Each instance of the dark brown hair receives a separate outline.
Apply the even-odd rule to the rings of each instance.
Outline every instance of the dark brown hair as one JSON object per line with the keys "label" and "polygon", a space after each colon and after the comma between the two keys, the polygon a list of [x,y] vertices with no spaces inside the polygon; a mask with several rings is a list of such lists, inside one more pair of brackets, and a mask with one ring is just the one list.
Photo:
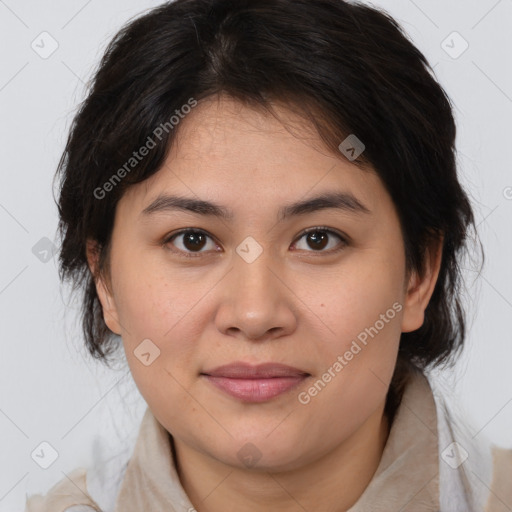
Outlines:
{"label": "dark brown hair", "polygon": [[[467,196],[458,181],[455,144],[456,129],[450,102],[425,58],[389,14],[362,4],[337,0],[177,0],[159,6],[127,24],[109,44],[90,85],[89,92],[74,120],[60,165],[59,232],[62,242],[60,256],[61,278],[71,280],[75,288],[83,291],[83,329],[89,353],[107,362],[117,345],[104,321],[93,278],[87,266],[86,242],[89,238],[99,243],[100,272],[108,272],[108,252],[117,201],[130,185],[141,182],[159,170],[180,126],[170,127],[169,119],[190,101],[223,94],[271,112],[274,101],[284,103],[301,114],[315,127],[327,147],[339,153],[338,145],[352,133],[365,144],[365,151],[354,163],[364,171],[372,168],[379,176],[396,206],[403,234],[408,271],[423,272],[426,252],[432,241],[444,234],[442,265],[421,329],[401,335],[399,355],[388,399],[388,412],[396,410],[409,368],[424,369],[447,362],[461,347],[465,337],[465,321],[460,295],[461,274],[460,260],[474,216]],[[159,126],[168,126],[154,148],[105,192],[105,185],[147,141]]]}

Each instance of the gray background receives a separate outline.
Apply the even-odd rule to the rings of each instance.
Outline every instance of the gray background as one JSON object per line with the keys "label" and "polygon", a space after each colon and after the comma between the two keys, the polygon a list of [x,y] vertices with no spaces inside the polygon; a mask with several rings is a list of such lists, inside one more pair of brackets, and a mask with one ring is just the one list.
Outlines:
{"label": "gray background", "polygon": [[[114,447],[134,437],[145,406],[125,366],[109,371],[91,360],[83,349],[77,316],[77,302],[71,302],[66,289],[59,285],[56,258],[51,256],[51,241],[56,241],[57,212],[52,195],[52,179],[74,111],[83,98],[84,88],[108,41],[127,19],[161,2],[144,0],[60,0],[44,1],[0,0],[0,78],[1,146],[0,231],[3,237],[0,253],[0,455],[0,511],[23,510],[26,492],[43,492],[79,465],[90,463],[102,443]],[[487,259],[482,275],[476,282],[474,272],[467,271],[469,335],[466,350],[455,368],[437,376],[452,391],[456,401],[471,420],[474,436],[485,436],[504,446],[512,447],[512,341],[508,322],[512,315],[512,241],[510,223],[512,212],[511,132],[512,94],[511,50],[512,0],[414,0],[382,0],[372,4],[387,9],[403,26],[435,68],[436,75],[456,105],[460,178],[472,200]],[[40,443],[48,442],[59,455],[48,469],[41,468],[53,451]],[[46,460],[37,459],[43,449]]]}

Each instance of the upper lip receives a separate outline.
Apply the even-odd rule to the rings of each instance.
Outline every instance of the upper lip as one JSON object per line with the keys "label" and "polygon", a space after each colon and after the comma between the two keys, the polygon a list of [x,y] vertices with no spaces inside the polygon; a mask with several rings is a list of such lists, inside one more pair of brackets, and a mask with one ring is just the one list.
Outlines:
{"label": "upper lip", "polygon": [[209,376],[245,379],[282,377],[292,377],[309,375],[307,372],[290,366],[278,363],[265,363],[257,365],[241,362],[237,362],[229,364],[223,365],[201,373]]}

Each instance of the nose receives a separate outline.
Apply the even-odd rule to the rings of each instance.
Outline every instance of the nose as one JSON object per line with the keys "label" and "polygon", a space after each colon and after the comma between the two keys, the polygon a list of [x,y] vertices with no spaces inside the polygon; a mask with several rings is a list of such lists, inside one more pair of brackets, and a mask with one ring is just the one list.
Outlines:
{"label": "nose", "polygon": [[264,341],[291,334],[296,329],[297,321],[297,311],[295,307],[294,296],[290,286],[279,267],[264,251],[257,260],[249,263],[235,253],[233,267],[226,277],[219,305],[216,311],[215,322],[217,329],[224,334],[254,341]]}

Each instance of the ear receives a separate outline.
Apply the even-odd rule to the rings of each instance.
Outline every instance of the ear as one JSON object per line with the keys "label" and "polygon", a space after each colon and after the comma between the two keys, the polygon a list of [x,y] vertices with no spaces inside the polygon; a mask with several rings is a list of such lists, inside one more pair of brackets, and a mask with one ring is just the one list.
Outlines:
{"label": "ear", "polygon": [[110,330],[116,334],[121,335],[121,330],[117,309],[111,288],[111,283],[107,282],[104,276],[99,274],[99,256],[100,252],[99,245],[96,241],[89,239],[86,245],[86,252],[89,269],[94,277],[96,291],[101,304],[105,323]]}
{"label": "ear", "polygon": [[413,271],[409,279],[408,285],[404,302],[404,313],[402,317],[402,332],[410,332],[418,329],[424,324],[424,312],[428,305],[437,281],[441,265],[444,235],[433,242],[425,253],[425,268],[423,277],[420,276],[417,271]]}

